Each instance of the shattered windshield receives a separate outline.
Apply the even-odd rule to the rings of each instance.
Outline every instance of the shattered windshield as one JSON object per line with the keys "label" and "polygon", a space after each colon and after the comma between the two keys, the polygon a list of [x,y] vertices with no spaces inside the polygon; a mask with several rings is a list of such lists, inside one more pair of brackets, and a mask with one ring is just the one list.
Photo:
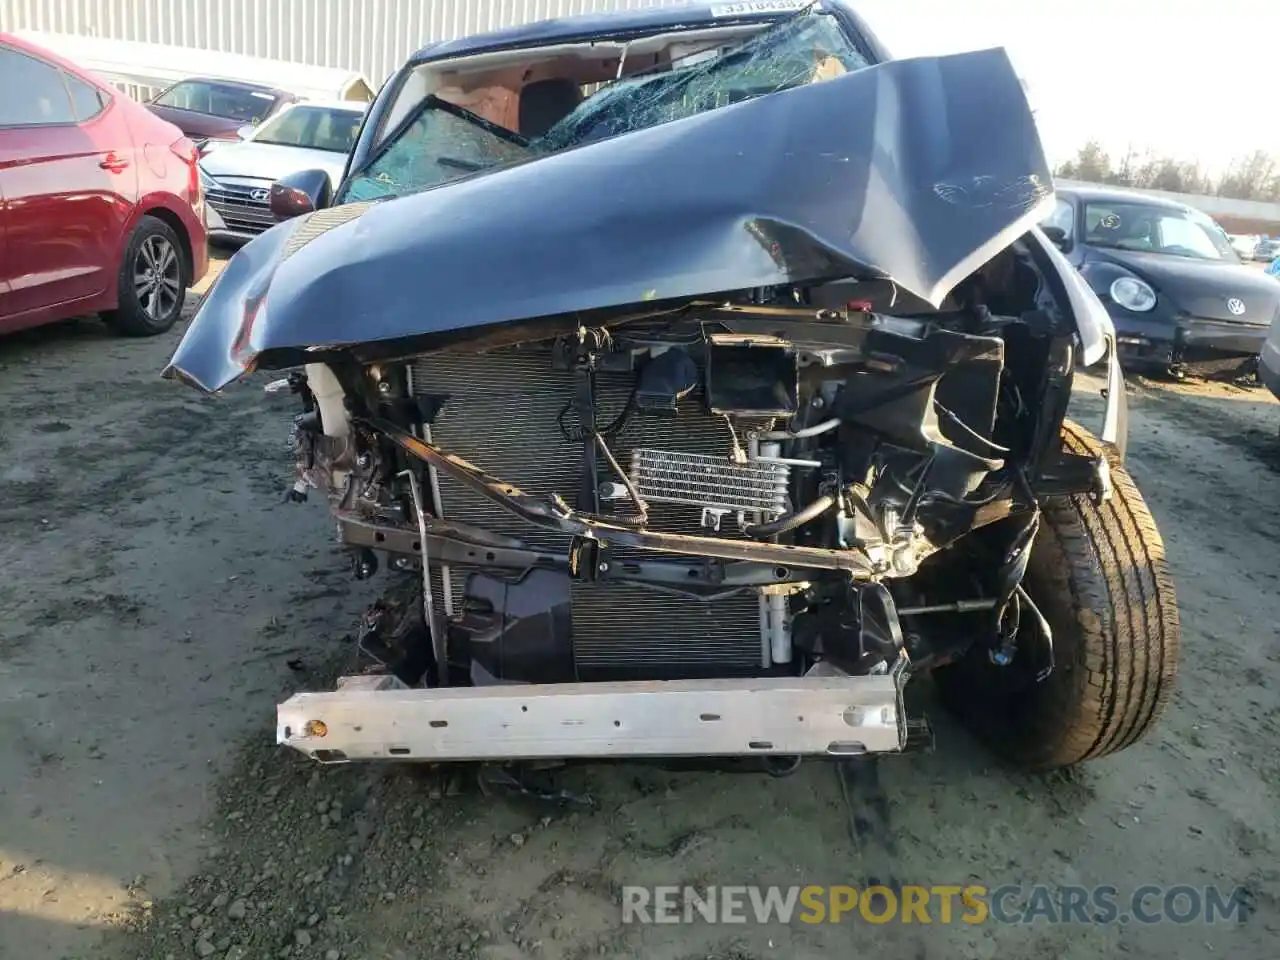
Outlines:
{"label": "shattered windshield", "polygon": [[869,64],[832,16],[811,10],[789,18],[726,50],[710,50],[673,62],[657,70],[627,77],[602,86],[540,137],[529,140],[436,97],[428,97],[347,184],[338,202],[368,200],[418,191],[484,171],[543,156],[629,132],[650,127],[863,68]]}
{"label": "shattered windshield", "polygon": [[375,158],[350,180],[339,203],[356,202],[418,191],[490,168],[505,165],[532,156],[527,141],[460,108],[431,96],[416,114]]}
{"label": "shattered windshield", "polygon": [[537,145],[546,152],[553,152],[723,107],[736,102],[827,79],[868,65],[833,18],[824,14],[801,14],[710,60],[619,80],[601,90],[547,132]]}

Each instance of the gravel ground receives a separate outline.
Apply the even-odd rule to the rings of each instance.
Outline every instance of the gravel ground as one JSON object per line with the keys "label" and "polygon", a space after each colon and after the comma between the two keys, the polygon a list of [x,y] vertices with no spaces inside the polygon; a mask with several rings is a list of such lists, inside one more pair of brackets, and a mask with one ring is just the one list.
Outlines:
{"label": "gravel ground", "polygon": [[[1272,957],[1280,925],[1280,758],[1275,749],[1278,713],[1280,409],[1264,392],[1227,386],[1131,384],[1131,466],[1163,529],[1180,597],[1185,642],[1180,687],[1159,731],[1128,753],[1064,774],[1031,777],[1004,768],[936,708],[937,751],[862,767],[850,790],[857,831],[832,766],[812,762],[787,779],[602,765],[572,769],[560,784],[595,798],[595,809],[576,810],[481,794],[468,778],[397,766],[317,767],[273,747],[273,704],[292,689],[325,687],[348,658],[347,634],[370,591],[350,578],[320,505],[282,506],[288,400],[243,387],[213,400],[157,378],[181,331],[148,342],[114,339],[95,322],[85,321],[0,340],[0,519],[3,523],[0,640],[0,958],[403,960],[410,958],[736,958],[846,956],[853,950],[917,957]],[[925,884],[1215,884],[1246,887],[1254,915],[1244,925],[1007,925],[623,926],[617,901],[621,884],[865,883],[871,876]]]}

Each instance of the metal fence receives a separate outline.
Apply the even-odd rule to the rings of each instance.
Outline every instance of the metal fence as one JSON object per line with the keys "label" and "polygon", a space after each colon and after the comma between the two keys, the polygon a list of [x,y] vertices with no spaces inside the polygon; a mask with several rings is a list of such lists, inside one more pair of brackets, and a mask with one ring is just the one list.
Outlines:
{"label": "metal fence", "polygon": [[179,45],[360,70],[377,86],[412,52],[427,43],[547,18],[592,11],[663,5],[664,0],[0,0],[0,30],[29,29]]}

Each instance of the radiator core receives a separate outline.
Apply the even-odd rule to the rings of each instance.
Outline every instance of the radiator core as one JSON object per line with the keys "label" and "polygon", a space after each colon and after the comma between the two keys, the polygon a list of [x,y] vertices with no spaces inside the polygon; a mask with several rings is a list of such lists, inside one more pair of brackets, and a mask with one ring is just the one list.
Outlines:
{"label": "radiator core", "polygon": [[[556,492],[571,504],[579,484],[583,442],[565,435],[560,424],[575,386],[573,373],[554,369],[549,349],[511,349],[482,354],[436,354],[416,359],[410,366],[414,392],[449,398],[432,425],[432,441],[528,493],[547,497]],[[750,590],[711,602],[621,583],[575,583],[572,590],[574,657],[584,677],[618,675],[662,667],[686,673],[747,673],[760,667],[761,653],[758,595]],[[625,469],[635,450],[671,451],[726,463],[734,441],[724,418],[707,412],[698,392],[683,399],[677,417],[631,416],[609,444]],[[521,540],[532,549],[566,553],[571,539],[567,535],[531,526],[500,506],[441,474],[439,483],[443,515]],[[595,377],[599,424],[608,424],[623,410],[633,392],[635,374],[601,372]],[[694,534],[702,532],[700,506],[655,498],[649,507],[649,526],[654,529]],[[452,596],[461,598],[468,571],[451,569]],[[614,555],[663,560],[661,553],[617,551]],[[736,536],[736,524],[725,523],[719,536]],[[771,496],[777,473],[770,472]],[[613,479],[602,469],[601,479]]]}

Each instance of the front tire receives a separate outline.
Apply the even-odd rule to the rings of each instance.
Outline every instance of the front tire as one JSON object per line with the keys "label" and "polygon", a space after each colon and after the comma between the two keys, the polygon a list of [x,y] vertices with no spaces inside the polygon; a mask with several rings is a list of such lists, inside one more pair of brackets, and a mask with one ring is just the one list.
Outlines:
{"label": "front tire", "polygon": [[[1152,728],[1170,698],[1176,677],[1180,628],[1174,588],[1167,569],[1162,540],[1144,500],[1124,467],[1113,458],[1109,465],[1115,493],[1101,505],[1083,494],[1046,502],[1023,585],[1052,628],[1056,666],[1049,678],[1037,683],[1030,674],[1040,640],[1024,626],[1013,665],[1001,667],[990,664],[986,649],[972,649],[960,662],[939,672],[938,680],[944,700],[991,748],[1021,766],[1044,771],[1106,756],[1131,746]],[[1096,457],[1103,451],[1096,438],[1069,421],[1063,426],[1063,448],[1072,453]]]}
{"label": "front tire", "polygon": [[130,336],[151,336],[168,331],[180,317],[190,282],[190,273],[179,237],[168,224],[152,216],[144,216],[140,220],[127,244],[118,275],[118,308],[104,314],[104,319],[115,331]]}

